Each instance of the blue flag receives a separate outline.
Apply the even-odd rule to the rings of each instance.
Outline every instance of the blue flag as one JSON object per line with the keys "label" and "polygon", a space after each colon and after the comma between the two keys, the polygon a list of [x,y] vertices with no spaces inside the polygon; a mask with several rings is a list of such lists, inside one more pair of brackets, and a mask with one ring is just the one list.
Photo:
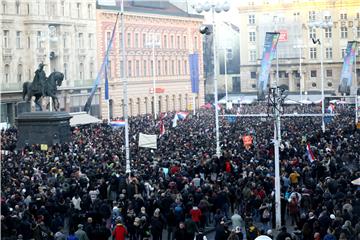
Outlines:
{"label": "blue flag", "polygon": [[198,57],[198,53],[194,53],[189,55],[190,75],[192,89],[192,93],[199,93],[199,74]]}
{"label": "blue flag", "polygon": [[105,100],[109,100],[109,88],[108,84],[109,86],[108,79],[107,71],[107,67],[108,61],[105,67],[105,95],[104,93],[105,97]]}

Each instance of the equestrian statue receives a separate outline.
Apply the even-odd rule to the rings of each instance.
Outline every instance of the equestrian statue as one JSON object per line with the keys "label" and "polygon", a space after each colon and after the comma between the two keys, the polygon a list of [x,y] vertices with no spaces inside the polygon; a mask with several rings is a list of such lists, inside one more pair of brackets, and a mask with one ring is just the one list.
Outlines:
{"label": "equestrian statue", "polygon": [[45,72],[43,69],[45,65],[42,63],[40,63],[37,70],[35,71],[35,75],[32,83],[30,82],[25,82],[23,85],[23,101],[27,95],[27,102],[31,101],[32,96],[36,96],[34,101],[37,106],[42,110],[41,104],[39,102],[40,98],[46,96],[51,97],[55,111],[58,111],[59,107],[59,102],[56,96],[57,90],[57,86],[61,86],[62,82],[64,78],[64,74],[60,72],[55,71],[51,73],[47,78]]}

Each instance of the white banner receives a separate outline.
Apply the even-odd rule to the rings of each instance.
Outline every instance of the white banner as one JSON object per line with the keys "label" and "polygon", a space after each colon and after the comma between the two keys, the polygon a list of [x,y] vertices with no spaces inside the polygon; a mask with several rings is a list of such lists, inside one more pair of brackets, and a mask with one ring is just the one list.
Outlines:
{"label": "white banner", "polygon": [[141,133],[139,135],[139,139],[138,146],[141,147],[148,148],[157,149],[157,136],[155,135],[149,135]]}

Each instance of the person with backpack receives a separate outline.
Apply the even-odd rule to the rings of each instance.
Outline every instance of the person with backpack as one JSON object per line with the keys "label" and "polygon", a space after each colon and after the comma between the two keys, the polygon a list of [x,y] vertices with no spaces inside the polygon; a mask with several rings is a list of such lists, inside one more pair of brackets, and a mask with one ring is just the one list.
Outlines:
{"label": "person with backpack", "polygon": [[269,226],[270,218],[271,216],[268,205],[266,203],[262,203],[262,204],[259,209],[260,213],[260,222],[261,222],[263,226],[262,227],[264,231],[268,230]]}

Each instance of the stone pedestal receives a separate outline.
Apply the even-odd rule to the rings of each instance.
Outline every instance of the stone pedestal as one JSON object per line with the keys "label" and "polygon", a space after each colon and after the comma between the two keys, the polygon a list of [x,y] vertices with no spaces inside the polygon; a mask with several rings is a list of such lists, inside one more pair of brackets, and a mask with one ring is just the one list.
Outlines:
{"label": "stone pedestal", "polygon": [[66,112],[27,112],[20,114],[16,120],[16,124],[18,131],[18,137],[17,148],[23,148],[27,144],[31,145],[36,144],[46,144],[50,146],[57,143],[63,143],[71,141],[71,132],[70,125],[69,121],[72,116]]}
{"label": "stone pedestal", "polygon": [[19,102],[15,105],[17,105],[17,116],[19,116],[24,113],[29,112],[31,112],[31,104],[30,102],[22,101],[20,102]]}

